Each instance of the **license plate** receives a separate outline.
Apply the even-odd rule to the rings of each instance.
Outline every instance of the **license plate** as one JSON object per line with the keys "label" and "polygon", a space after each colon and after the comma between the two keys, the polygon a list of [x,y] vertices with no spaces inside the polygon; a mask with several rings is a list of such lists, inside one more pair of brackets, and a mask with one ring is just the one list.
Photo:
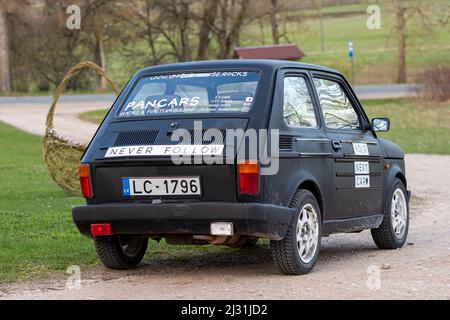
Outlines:
{"label": "license plate", "polygon": [[168,196],[175,195],[173,196],[182,195],[201,195],[200,181],[200,177],[171,177],[169,178],[122,178],[122,192],[124,196]]}

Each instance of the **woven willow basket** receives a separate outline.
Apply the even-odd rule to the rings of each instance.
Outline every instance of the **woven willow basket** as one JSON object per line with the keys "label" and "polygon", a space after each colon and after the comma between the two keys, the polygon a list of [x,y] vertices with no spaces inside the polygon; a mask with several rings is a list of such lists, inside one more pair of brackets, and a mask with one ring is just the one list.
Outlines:
{"label": "woven willow basket", "polygon": [[43,142],[44,154],[45,161],[48,167],[52,179],[66,192],[75,195],[80,195],[78,172],[78,168],[81,157],[86,147],[84,144],[64,137],[56,132],[53,126],[54,114],[57,103],[68,81],[84,69],[93,69],[97,74],[106,79],[114,91],[118,96],[119,90],[103,69],[93,62],[88,61],[84,61],[71,68],[57,88],[53,96],[53,100],[46,119],[46,131]]}

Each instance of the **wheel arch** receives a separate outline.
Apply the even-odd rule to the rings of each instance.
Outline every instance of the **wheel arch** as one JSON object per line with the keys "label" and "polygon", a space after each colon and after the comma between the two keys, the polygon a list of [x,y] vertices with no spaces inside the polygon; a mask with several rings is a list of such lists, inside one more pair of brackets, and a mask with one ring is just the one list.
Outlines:
{"label": "wheel arch", "polygon": [[393,184],[395,179],[399,179],[404,185],[406,190],[407,188],[407,183],[406,176],[404,172],[401,167],[396,163],[394,163],[390,170],[390,171],[384,183],[384,187],[385,189],[383,197],[383,207],[382,205],[383,210],[385,210],[391,190]]}
{"label": "wheel arch", "polygon": [[323,200],[322,193],[319,186],[314,180],[310,179],[306,179],[299,184],[297,190],[304,189],[310,191],[315,197],[318,203],[321,213],[321,217],[323,223]]}
{"label": "wheel arch", "polygon": [[405,187],[406,189],[407,187],[407,181],[405,176],[403,172],[399,170],[395,175],[394,178],[399,178],[397,179],[401,180]]}

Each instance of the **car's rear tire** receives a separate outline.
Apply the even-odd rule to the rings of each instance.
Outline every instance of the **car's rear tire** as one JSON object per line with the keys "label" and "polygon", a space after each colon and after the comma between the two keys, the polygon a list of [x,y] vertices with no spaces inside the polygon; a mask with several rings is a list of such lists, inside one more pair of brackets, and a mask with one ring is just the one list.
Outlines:
{"label": "car's rear tire", "polygon": [[403,246],[407,238],[409,227],[409,208],[406,189],[402,181],[398,179],[395,179],[391,190],[390,195],[385,211],[383,221],[379,227],[371,230],[372,237],[376,245],[381,249],[396,249]]}
{"label": "car's rear tire", "polygon": [[102,263],[107,267],[113,269],[129,269],[135,267],[142,259],[146,252],[148,244],[148,238],[137,236],[126,236],[115,235],[109,236],[94,237],[94,242],[97,254]]}
{"label": "car's rear tire", "polygon": [[290,275],[299,275],[308,273],[314,267],[319,253],[321,241],[321,215],[320,208],[316,199],[310,191],[306,190],[298,190],[294,196],[290,206],[297,209],[296,215],[290,225],[284,239],[278,241],[272,240],[270,244],[273,259],[277,267],[282,273]]}

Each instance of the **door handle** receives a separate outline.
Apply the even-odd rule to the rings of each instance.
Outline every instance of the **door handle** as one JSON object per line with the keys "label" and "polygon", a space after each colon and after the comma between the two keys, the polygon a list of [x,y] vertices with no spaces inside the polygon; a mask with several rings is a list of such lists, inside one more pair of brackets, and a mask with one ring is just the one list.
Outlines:
{"label": "door handle", "polygon": [[332,146],[334,150],[340,150],[342,148],[341,145],[340,141],[335,141],[337,140],[333,141],[332,142]]}

